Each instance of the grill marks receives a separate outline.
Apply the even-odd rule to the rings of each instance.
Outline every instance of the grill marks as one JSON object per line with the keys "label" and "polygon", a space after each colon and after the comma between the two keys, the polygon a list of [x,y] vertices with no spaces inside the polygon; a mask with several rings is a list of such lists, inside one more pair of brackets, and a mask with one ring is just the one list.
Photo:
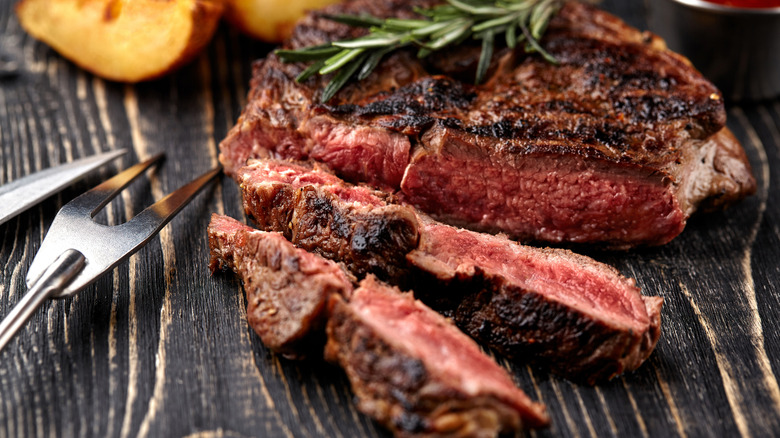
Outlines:
{"label": "grill marks", "polygon": [[[609,118],[616,130],[638,123],[652,130],[672,129],[672,136],[680,136],[676,120],[684,119],[699,127],[692,137],[702,139],[720,130],[725,122],[725,111],[717,89],[700,75],[681,57],[667,50],[660,39],[630,27],[618,19],[587,5],[573,3],[565,7],[551,23],[544,39],[545,48],[561,62],[553,66],[537,56],[498,50],[499,67],[492,78],[482,87],[472,87],[459,80],[448,78],[450,71],[461,67],[442,67],[437,58],[478,57],[479,51],[463,47],[435,56],[433,62],[423,64],[412,57],[403,56],[384,63],[393,73],[376,73],[365,83],[356,83],[338,99],[339,104],[326,108],[338,117],[359,117],[393,114],[408,114],[409,108],[420,108],[419,102],[446,102],[448,106],[422,105],[429,117],[445,119],[455,115],[462,119],[464,129],[480,129],[484,118],[501,118],[520,124],[533,121],[529,116],[544,116],[554,121],[568,114],[586,117],[586,124],[596,122],[587,118]],[[296,35],[287,44],[294,49],[305,44],[297,34],[309,34],[312,29],[327,25],[320,19],[309,19],[300,24]],[[397,1],[377,3],[373,8],[378,16],[394,16],[399,9],[410,10],[408,1],[400,9]],[[333,9],[362,10],[366,2],[354,1]],[[553,103],[545,108],[544,104],[565,101],[578,103],[559,112]],[[307,85],[316,91],[328,78],[313,78]],[[443,76],[425,70],[436,64]],[[336,32],[319,42],[332,40],[342,33]],[[399,68],[410,72],[399,80]],[[546,111],[534,114],[541,107]]]}
{"label": "grill marks", "polygon": [[326,104],[322,108],[335,114],[344,115],[349,115],[361,118],[368,118],[389,115],[423,116],[435,112],[454,112],[459,109],[466,108],[477,96],[472,87],[444,76],[423,77],[420,80],[401,87],[391,92],[383,93],[364,103],[354,103],[330,106]]}

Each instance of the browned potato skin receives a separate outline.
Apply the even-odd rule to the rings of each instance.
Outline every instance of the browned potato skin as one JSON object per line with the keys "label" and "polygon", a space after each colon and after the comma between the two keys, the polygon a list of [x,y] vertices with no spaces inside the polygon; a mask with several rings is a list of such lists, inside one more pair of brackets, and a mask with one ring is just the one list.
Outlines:
{"label": "browned potato skin", "polygon": [[279,43],[289,36],[297,20],[303,16],[307,11],[317,9],[339,1],[337,0],[226,0],[225,18],[234,26],[249,36],[268,42]]}
{"label": "browned potato skin", "polygon": [[85,69],[101,77],[116,81],[132,83],[157,78],[170,72],[193,58],[211,39],[224,9],[222,1],[202,0],[23,0],[16,4],[16,13],[23,28],[34,37],[49,45],[63,56]]}

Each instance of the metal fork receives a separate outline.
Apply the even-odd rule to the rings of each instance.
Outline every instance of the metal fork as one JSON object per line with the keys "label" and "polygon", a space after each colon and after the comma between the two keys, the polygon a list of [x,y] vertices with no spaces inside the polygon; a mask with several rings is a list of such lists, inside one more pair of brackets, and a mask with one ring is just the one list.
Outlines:
{"label": "metal fork", "polygon": [[71,296],[79,292],[91,284],[98,278],[135,253],[155,235],[209,182],[221,172],[221,165],[206,173],[154,203],[125,223],[113,226],[102,225],[93,220],[94,216],[131,182],[163,157],[162,153],[126,170],[79,196],[62,207],[56,216],[29,269],[26,281],[29,290],[0,324],[0,352],[47,299]]}

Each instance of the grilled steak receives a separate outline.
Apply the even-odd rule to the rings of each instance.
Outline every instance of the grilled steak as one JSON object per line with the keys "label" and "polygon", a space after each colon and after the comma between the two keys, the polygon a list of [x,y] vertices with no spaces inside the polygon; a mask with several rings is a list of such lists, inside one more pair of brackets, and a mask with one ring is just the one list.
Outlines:
{"label": "grilled steak", "polygon": [[238,172],[237,177],[243,190],[243,198],[246,211],[252,215],[260,229],[280,232],[297,246],[345,264],[351,271],[360,276],[372,273],[385,280],[403,283],[406,272],[406,254],[418,245],[417,219],[412,209],[392,204],[393,196],[363,187],[347,186],[338,178],[326,172],[269,160],[258,160]]}
{"label": "grilled steak", "polygon": [[326,358],[339,364],[346,372],[358,401],[358,408],[395,432],[396,436],[437,436],[490,437],[524,427],[540,427],[549,424],[549,419],[542,405],[533,402],[517,388],[508,374],[480,350],[478,346],[447,320],[415,300],[409,295],[383,285],[369,277],[363,281],[348,303],[336,295],[332,300],[332,313],[327,326],[328,340],[325,351]]}
{"label": "grilled steak", "polygon": [[515,385],[508,373],[481,351],[477,345],[448,321],[407,294],[378,282],[373,276],[367,277],[354,292],[351,281],[336,264],[321,257],[296,248],[279,233],[255,230],[233,219],[214,214],[208,229],[212,257],[211,270],[232,269],[242,278],[248,301],[247,319],[266,346],[279,353],[297,358],[320,354],[328,320],[326,357],[343,367],[357,396],[360,410],[387,426],[399,436],[494,436],[500,432],[512,432],[524,427],[541,427],[549,423],[544,406],[533,402]]}
{"label": "grilled steak", "polygon": [[[665,244],[682,231],[689,216],[698,209],[721,208],[755,191],[755,183],[743,150],[724,125],[726,117],[720,93],[682,57],[669,51],[658,37],[631,28],[617,18],[588,5],[571,2],[551,22],[542,44],[561,64],[553,66],[539,56],[506,49],[496,49],[487,83],[471,86],[480,47],[462,46],[419,60],[410,52],[399,51],[386,59],[367,80],[348,85],[326,104],[318,103],[322,87],[329,78],[312,77],[302,85],[293,80],[306,65],[281,63],[273,53],[256,64],[249,101],[237,124],[220,146],[220,160],[231,175],[251,157],[271,157],[321,161],[343,178],[402,193],[402,198],[442,221],[483,231],[502,231],[517,239],[556,242],[600,243],[613,248]],[[294,48],[357,35],[363,32],[328,20],[315,13],[301,21],[286,46]],[[325,9],[330,13],[370,13],[377,16],[413,16],[412,6],[430,6],[434,1],[354,0]]]}
{"label": "grilled steak", "polygon": [[279,233],[268,233],[253,229],[231,218],[214,214],[209,225],[208,232],[212,257],[210,265],[212,272],[218,269],[231,269],[243,279],[247,302],[247,320],[266,346],[276,352],[291,358],[301,358],[314,351],[316,355],[324,343],[324,331],[328,298],[333,294],[348,296],[353,290],[351,280],[337,264],[296,248]]}
{"label": "grilled steak", "polygon": [[[272,231],[302,228],[296,218],[303,217],[307,223],[338,223],[340,229],[359,229],[366,220],[375,223],[397,223],[401,217],[408,227],[387,229],[381,252],[368,253],[362,246],[355,246],[353,234],[333,231],[335,227],[315,227],[301,241],[291,232],[293,244],[339,261],[375,257],[362,263],[368,272],[386,273],[385,263],[391,258],[397,262],[394,279],[405,281],[426,304],[454,319],[457,324],[473,337],[517,360],[542,362],[559,374],[592,383],[637,368],[652,352],[660,334],[661,297],[643,298],[633,282],[619,275],[617,271],[592,259],[559,249],[540,249],[522,245],[502,237],[454,228],[416,214],[412,207],[386,204],[392,198],[380,191],[350,185],[321,170],[269,160],[258,160],[237,171],[247,213]],[[329,249],[323,252],[315,244],[327,239]],[[289,218],[289,222],[270,221],[266,218]]]}

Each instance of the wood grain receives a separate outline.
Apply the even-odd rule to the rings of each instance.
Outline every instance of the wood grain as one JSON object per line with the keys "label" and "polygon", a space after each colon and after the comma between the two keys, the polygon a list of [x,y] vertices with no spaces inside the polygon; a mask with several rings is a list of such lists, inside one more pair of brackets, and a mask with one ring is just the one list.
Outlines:
{"label": "wood grain", "polygon": [[[47,303],[0,358],[0,437],[173,437],[316,437],[389,436],[386,431],[356,411],[346,379],[338,369],[319,361],[292,362],[269,353],[246,323],[245,303],[239,282],[230,275],[209,276],[206,225],[212,211],[243,219],[238,189],[226,178],[199,196],[144,249],[76,297]],[[526,433],[535,437],[630,437],[772,436],[780,432],[780,330],[780,196],[777,182],[780,168],[780,100],[729,108],[729,125],[746,148],[758,182],[758,193],[726,212],[692,218],[683,235],[661,248],[593,255],[635,278],[645,294],[664,296],[663,331],[656,351],[640,370],[595,387],[577,385],[521,363],[501,362],[512,371],[520,388],[547,405],[554,424],[549,429]],[[217,145],[239,116],[247,91],[252,62],[270,49],[223,26],[202,55],[180,71],[156,81],[132,86],[107,82],[82,71],[24,33],[13,15],[11,1],[0,5],[0,54],[14,59],[20,67],[16,75],[0,74],[0,183],[98,151],[128,148],[130,154],[0,227],[0,315],[5,315],[25,291],[24,275],[59,206],[121,168],[163,150],[168,156],[163,166],[129,187],[98,218],[106,223],[119,223],[216,163]],[[602,5],[636,26],[645,28],[643,2],[611,0]]]}

